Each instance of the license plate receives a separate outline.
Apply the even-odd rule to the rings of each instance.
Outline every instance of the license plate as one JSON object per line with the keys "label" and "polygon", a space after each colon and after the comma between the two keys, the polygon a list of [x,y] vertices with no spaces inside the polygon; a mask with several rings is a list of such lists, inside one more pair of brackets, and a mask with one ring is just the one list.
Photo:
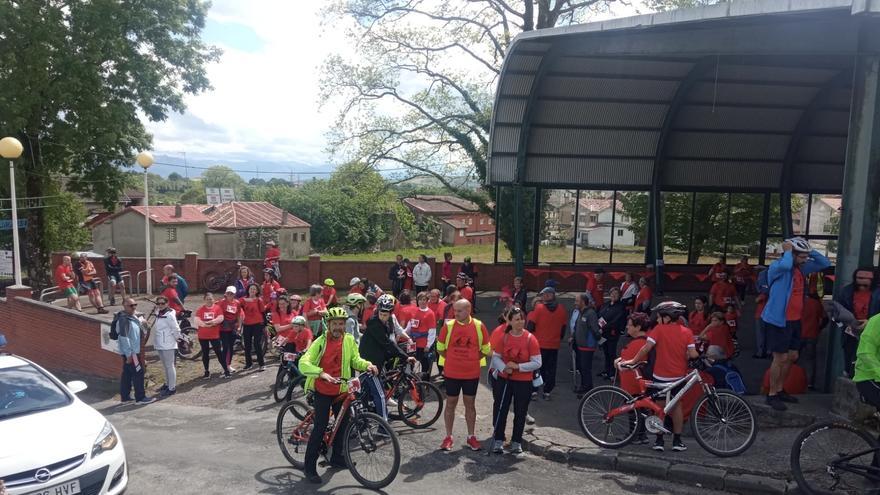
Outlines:
{"label": "license plate", "polygon": [[79,480],[73,480],[63,484],[57,485],[38,491],[32,492],[26,495],[71,495],[80,493],[80,487]]}

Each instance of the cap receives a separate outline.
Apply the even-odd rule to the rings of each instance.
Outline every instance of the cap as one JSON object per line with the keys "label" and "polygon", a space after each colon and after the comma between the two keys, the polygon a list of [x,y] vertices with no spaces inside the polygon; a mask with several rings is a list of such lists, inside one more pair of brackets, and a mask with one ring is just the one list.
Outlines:
{"label": "cap", "polygon": [[269,241],[266,241],[266,245],[276,246],[274,245],[276,245],[275,241],[271,240],[267,240]]}
{"label": "cap", "polygon": [[236,288],[233,286],[228,286],[226,289],[225,293],[230,293],[230,292],[234,294],[237,292]]}
{"label": "cap", "polygon": [[539,293],[540,295],[547,294],[547,293],[555,295],[556,291],[554,287],[548,286],[549,287],[544,287]]}
{"label": "cap", "polygon": [[116,253],[117,251],[115,247],[108,247],[106,251],[107,252],[112,253]]}
{"label": "cap", "polygon": [[336,284],[332,278],[328,278],[324,280],[324,285],[326,285],[332,287]]}

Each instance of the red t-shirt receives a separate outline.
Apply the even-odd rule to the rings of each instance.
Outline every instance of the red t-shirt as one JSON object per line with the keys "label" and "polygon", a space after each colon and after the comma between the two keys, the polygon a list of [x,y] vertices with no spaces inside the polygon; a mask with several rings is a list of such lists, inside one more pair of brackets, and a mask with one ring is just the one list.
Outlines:
{"label": "red t-shirt", "polygon": [[799,268],[792,269],[792,287],[790,296],[786,308],[786,321],[798,321],[802,319],[803,308],[804,304],[804,297],[805,279]]}
{"label": "red t-shirt", "polygon": [[460,294],[462,298],[469,301],[473,301],[473,290],[470,286],[466,286],[460,289],[459,290]]}
{"label": "red t-shirt", "polygon": [[747,263],[740,262],[735,266],[734,273],[734,277],[736,285],[744,285],[750,281],[753,277],[753,270],[751,266]]}
{"label": "red t-shirt", "polygon": [[[633,395],[640,393],[640,388],[636,376],[636,370],[619,370],[618,375],[620,379],[620,385],[624,390]],[[630,340],[620,352],[620,358],[627,361],[633,359],[645,344],[648,339],[645,337],[638,337]]]}
{"label": "red t-shirt", "polygon": [[423,349],[427,347],[428,335],[431,329],[436,329],[436,318],[433,311],[428,308],[422,309],[417,307],[410,311],[412,324],[410,335],[415,341],[417,349]]}
{"label": "red t-shirt", "polygon": [[[485,325],[481,323],[480,328],[482,339],[478,338],[475,321],[472,317],[467,324],[462,324],[456,320],[453,326],[452,333],[445,355],[444,376],[453,379],[468,380],[479,379],[481,366],[480,362],[482,357],[479,344],[480,340],[484,343],[489,343],[489,337]],[[444,324],[441,328],[440,334],[438,338],[439,342],[445,342],[449,325]]]}
{"label": "red t-shirt", "polygon": [[735,335],[737,331],[738,327],[738,319],[740,315],[739,311],[733,310],[735,311],[729,311],[725,312],[725,320],[727,324],[730,328],[733,335]]}
{"label": "red t-shirt", "polygon": [[326,304],[323,298],[319,298],[316,303],[311,297],[304,302],[303,306],[303,310],[301,314],[305,315],[309,321],[315,321],[323,319],[323,316],[320,314],[309,315],[310,311],[314,309],[321,311],[326,310]]}
{"label": "red t-shirt", "polygon": [[871,291],[859,291],[857,290],[853,292],[853,316],[858,320],[868,320],[871,295]]}
{"label": "red t-shirt", "polygon": [[689,327],[695,336],[700,334],[705,328],[708,323],[708,320],[703,312],[694,311],[690,313],[688,321]]}
{"label": "red t-shirt", "polygon": [[528,316],[528,320],[534,324],[534,333],[539,343],[541,349],[559,349],[562,336],[562,329],[568,322],[568,314],[564,307],[557,305],[554,311],[550,311],[545,304],[537,304],[532,312]]}
{"label": "red t-shirt", "polygon": [[285,313],[279,313],[276,308],[271,311],[271,324],[277,328],[281,326],[290,324],[295,316],[298,316],[294,310],[289,314]]}
{"label": "red t-shirt", "polygon": [[[216,303],[214,305],[207,307],[203,305],[197,309],[196,314],[199,319],[205,322],[208,322],[220,316],[221,310]],[[197,330],[198,338],[201,340],[212,340],[219,339],[220,326],[218,325],[211,326],[199,327]]]}
{"label": "red t-shirt", "polygon": [[712,299],[712,304],[719,307],[724,308],[727,304],[734,303],[737,296],[736,285],[724,281],[714,283],[710,290],[710,295]]}
{"label": "red t-shirt", "polygon": [[176,289],[169,286],[164,289],[161,294],[164,297],[168,300],[168,307],[175,310],[178,314],[183,311],[183,307],[175,301],[179,301],[179,295]]}
{"label": "red t-shirt", "polygon": [[244,298],[239,300],[243,311],[244,317],[243,324],[250,325],[262,324],[264,322],[265,306],[262,300],[259,298],[249,301]]}
{"label": "red t-shirt", "polygon": [[688,349],[695,347],[693,333],[687,328],[678,324],[658,324],[646,338],[655,345],[656,355],[653,371],[655,379],[670,381],[683,377],[687,374],[688,354]]}
{"label": "red t-shirt", "polygon": [[726,276],[726,265],[722,263],[718,262],[711,267],[710,274],[710,278],[713,282],[722,281]]}
{"label": "red t-shirt", "polygon": [[56,285],[62,290],[70,288],[74,286],[73,280],[75,279],[72,266],[70,267],[66,266],[62,264],[57,267],[55,271],[54,277]]}
{"label": "red t-shirt", "polygon": [[261,298],[265,306],[267,306],[273,302],[273,297],[281,287],[277,281],[266,282],[264,281],[261,288]]}
{"label": "red t-shirt", "polygon": [[592,294],[597,311],[604,303],[604,281],[597,281],[594,274],[589,274],[588,277],[586,290]]}
{"label": "red t-shirt", "polygon": [[393,313],[401,327],[405,328],[407,324],[412,317],[414,311],[418,309],[414,304],[407,305],[403,305],[399,303],[395,305]]}
{"label": "red t-shirt", "polygon": [[726,323],[708,328],[706,338],[709,346],[720,346],[725,352],[727,358],[732,358],[734,351],[734,346],[731,329]]}
{"label": "red t-shirt", "polygon": [[322,298],[325,304],[331,304],[331,302],[336,302],[336,289],[332,287],[326,287],[322,289]]}
{"label": "red t-shirt", "polygon": [[826,315],[822,301],[809,296],[805,302],[803,310],[801,329],[801,339],[817,339],[821,331],[820,324]]}
{"label": "red t-shirt", "polygon": [[[342,359],[343,355],[342,348],[344,338],[335,339],[327,338],[326,340],[324,352],[319,365],[323,372],[335,378],[341,377],[342,373]],[[340,394],[340,385],[329,383],[319,378],[315,382],[316,391],[325,395],[335,396]]]}
{"label": "red t-shirt", "polygon": [[648,302],[650,305],[650,301],[653,295],[652,289],[646,285],[645,287],[641,288],[634,302],[634,307],[641,311],[641,308],[644,302]]}
{"label": "red t-shirt", "polygon": [[[540,355],[540,348],[537,339],[529,332],[525,331],[518,337],[506,332],[502,329],[497,329],[491,334],[490,344],[494,352],[500,354],[504,363],[513,362],[519,364],[526,363],[530,361],[531,356]],[[514,371],[512,374],[504,376],[513,381],[531,381],[533,377],[533,372],[528,372]]]}
{"label": "red t-shirt", "polygon": [[270,265],[272,261],[278,260],[281,256],[281,252],[280,248],[276,247],[271,247],[266,250],[265,256],[266,266]]}
{"label": "red t-shirt", "polygon": [[308,347],[313,338],[313,335],[309,327],[304,327],[302,331],[297,331],[292,328],[279,333],[279,336],[284,337],[288,343],[294,344],[296,352],[303,353]]}
{"label": "red t-shirt", "polygon": [[364,309],[362,320],[362,323],[366,323],[373,315],[374,314],[376,309],[376,305],[372,305]]}
{"label": "red t-shirt", "polygon": [[443,320],[444,312],[446,306],[446,302],[441,299],[439,299],[437,303],[428,302],[428,306],[433,312],[437,321]]}
{"label": "red t-shirt", "polygon": [[243,314],[242,306],[240,301],[235,299],[231,301],[224,298],[220,300],[217,304],[223,312],[224,320],[227,321],[234,321],[238,319],[239,315]]}

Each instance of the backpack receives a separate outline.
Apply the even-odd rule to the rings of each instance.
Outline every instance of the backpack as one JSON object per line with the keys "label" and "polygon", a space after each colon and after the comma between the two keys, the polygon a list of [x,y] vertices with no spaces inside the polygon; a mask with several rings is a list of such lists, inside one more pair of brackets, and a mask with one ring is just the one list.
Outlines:
{"label": "backpack", "polygon": [[118,328],[118,324],[120,317],[121,311],[115,314],[111,323],[110,327],[109,338],[112,340],[118,340],[119,334],[117,328]]}
{"label": "backpack", "polygon": [[719,387],[722,388],[727,388],[738,395],[745,395],[746,391],[746,388],[741,375],[735,366],[729,365],[728,363],[722,364],[717,362],[713,365],[718,368],[723,374],[726,387]]}

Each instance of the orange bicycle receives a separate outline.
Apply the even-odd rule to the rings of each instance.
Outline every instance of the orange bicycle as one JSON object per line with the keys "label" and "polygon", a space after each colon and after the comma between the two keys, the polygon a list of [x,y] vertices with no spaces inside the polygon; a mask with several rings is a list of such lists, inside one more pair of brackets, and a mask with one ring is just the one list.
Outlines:
{"label": "orange bicycle", "polygon": [[[321,455],[327,460],[336,435],[344,434],[343,454],[350,472],[359,483],[370,489],[380,489],[390,484],[395,478],[399,470],[401,456],[397,434],[382,417],[367,411],[359,376],[348,381],[348,392],[339,396],[336,400],[342,402],[338,418],[332,416],[324,433],[321,448]],[[279,445],[286,459],[296,468],[303,470],[307,445],[313,428],[314,411],[300,401],[290,401],[285,404],[279,412],[276,424],[276,432]],[[347,413],[351,416],[345,432],[340,432],[338,428]],[[297,409],[301,410],[309,408],[303,420],[297,419]]]}

